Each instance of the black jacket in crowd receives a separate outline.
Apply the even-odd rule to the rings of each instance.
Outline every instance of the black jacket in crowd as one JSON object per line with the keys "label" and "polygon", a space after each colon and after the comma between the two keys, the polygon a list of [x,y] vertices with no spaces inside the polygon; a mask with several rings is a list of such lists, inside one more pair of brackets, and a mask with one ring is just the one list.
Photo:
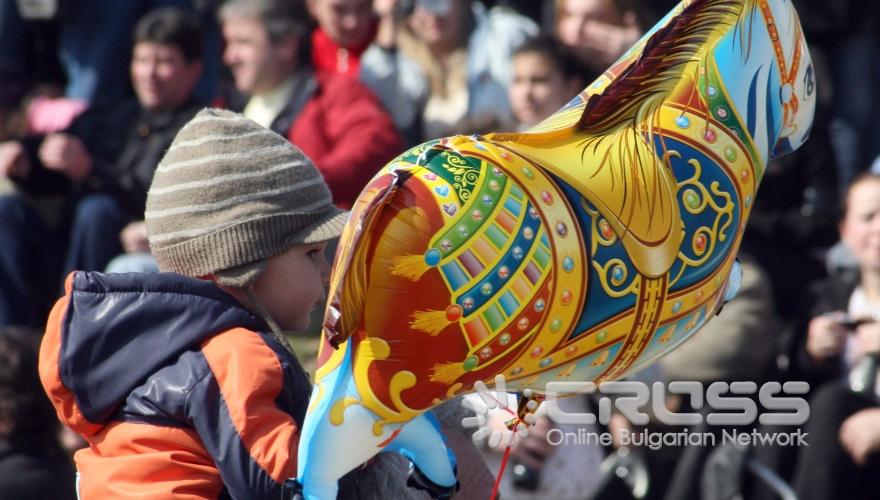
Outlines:
{"label": "black jacket in crowd", "polygon": [[44,136],[28,137],[24,143],[34,169],[22,186],[32,194],[57,193],[61,192],[84,193],[98,192],[110,194],[121,204],[133,219],[142,219],[148,190],[156,167],[181,127],[197,113],[201,106],[191,100],[173,112],[156,113],[143,109],[137,100],[132,98],[119,103],[109,104],[95,104],[75,119],[64,132],[79,137],[92,157],[93,165],[91,176],[80,186],[72,186],[64,176],[41,168],[37,153]]}

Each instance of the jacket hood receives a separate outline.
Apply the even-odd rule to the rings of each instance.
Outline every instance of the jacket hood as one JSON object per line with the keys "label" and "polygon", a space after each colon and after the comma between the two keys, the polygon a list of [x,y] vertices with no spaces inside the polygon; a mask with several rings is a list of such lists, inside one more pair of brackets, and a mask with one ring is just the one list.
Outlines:
{"label": "jacket hood", "polygon": [[[68,279],[65,297],[59,300],[50,318],[41,352],[41,378],[65,423],[74,427],[77,418],[67,418],[55,397],[60,391],[52,391],[51,382],[58,379],[65,390],[70,392],[81,415],[91,424],[104,424],[132,390],[141,384],[158,369],[174,361],[185,351],[197,349],[202,342],[217,334],[235,327],[241,327],[256,331],[266,331],[263,321],[243,308],[235,299],[212,283],[169,273],[143,274],[105,274],[75,271]],[[50,372],[53,363],[57,363],[57,377]]]}

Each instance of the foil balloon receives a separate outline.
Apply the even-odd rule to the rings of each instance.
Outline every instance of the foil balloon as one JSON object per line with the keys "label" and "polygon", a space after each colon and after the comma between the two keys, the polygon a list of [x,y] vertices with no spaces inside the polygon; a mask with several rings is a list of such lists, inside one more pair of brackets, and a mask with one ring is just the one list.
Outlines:
{"label": "foil balloon", "polygon": [[733,292],[730,276],[737,277],[735,257],[767,160],[797,148],[809,136],[815,103],[814,73],[797,15],[790,0],[686,0],[669,13],[613,66],[562,109],[529,132],[450,137],[428,142],[403,153],[378,173],[357,200],[336,257],[315,384],[299,447],[298,478],[306,498],[334,498],[337,479],[382,450],[400,452],[414,463],[414,482],[448,489],[455,484],[455,464],[428,410],[451,397],[471,391],[477,380],[491,385],[502,374],[509,390],[540,389],[553,380],[607,382],[647,366],[698,330]]}

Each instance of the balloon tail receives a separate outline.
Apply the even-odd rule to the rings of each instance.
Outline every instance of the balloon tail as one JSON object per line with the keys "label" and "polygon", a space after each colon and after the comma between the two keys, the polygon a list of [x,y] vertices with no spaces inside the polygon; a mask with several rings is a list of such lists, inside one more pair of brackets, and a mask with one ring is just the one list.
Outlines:
{"label": "balloon tail", "polygon": [[402,256],[397,256],[393,258],[393,265],[391,271],[394,275],[407,278],[412,281],[418,281],[430,268],[425,262],[425,257],[421,255],[404,255]]}
{"label": "balloon tail", "polygon": [[451,324],[446,311],[417,311],[413,313],[413,320],[411,324],[412,328],[429,334],[434,337]]}
{"label": "balloon tail", "polygon": [[449,385],[456,381],[465,371],[462,362],[444,363],[434,365],[431,370],[430,380],[433,382],[437,382]]}

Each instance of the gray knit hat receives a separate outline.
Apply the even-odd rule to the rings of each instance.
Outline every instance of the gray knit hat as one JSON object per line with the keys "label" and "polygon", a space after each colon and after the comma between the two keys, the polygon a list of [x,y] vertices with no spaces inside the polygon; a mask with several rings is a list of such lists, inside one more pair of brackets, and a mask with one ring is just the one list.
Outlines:
{"label": "gray knit hat", "polygon": [[147,197],[145,218],[151,250],[161,270],[197,277],[212,275],[222,284],[242,288],[252,283],[265,268],[265,259],[283,252],[292,246],[329,240],[340,235],[349,214],[333,205],[330,191],[316,167],[303,153],[282,137],[239,114],[217,109],[204,109],[182,128],[157,168]]}

